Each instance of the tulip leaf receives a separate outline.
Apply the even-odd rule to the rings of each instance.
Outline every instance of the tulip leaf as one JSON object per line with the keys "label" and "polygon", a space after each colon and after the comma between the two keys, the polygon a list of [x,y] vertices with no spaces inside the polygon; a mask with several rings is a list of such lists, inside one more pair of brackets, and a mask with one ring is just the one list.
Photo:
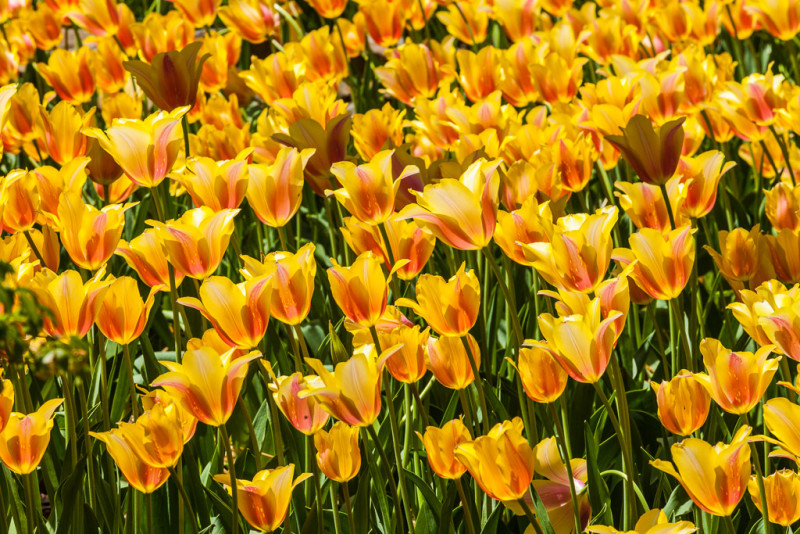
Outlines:
{"label": "tulip leaf", "polygon": [[86,469],[86,456],[83,456],[78,462],[70,475],[62,482],[57,491],[55,497],[57,507],[61,510],[58,523],[57,534],[69,532],[72,527],[72,516],[80,505],[77,500],[81,497],[81,489]]}
{"label": "tulip leaf", "polygon": [[483,527],[480,534],[497,534],[500,518],[502,517],[505,507],[501,505],[496,505]]}
{"label": "tulip leaf", "polygon": [[599,446],[594,434],[591,429],[588,421],[584,427],[585,433],[586,451],[588,482],[588,492],[591,509],[598,513],[597,518],[605,525],[613,525],[613,517],[610,509],[606,504],[610,502],[610,497],[608,489],[604,480],[600,473],[600,469],[598,464]]}
{"label": "tulip leaf", "polygon": [[356,532],[366,532],[368,528],[370,509],[370,482],[372,469],[370,469],[359,477],[359,482],[358,487],[353,504],[353,513]]}
{"label": "tulip leaf", "polygon": [[434,492],[428,484],[414,473],[406,469],[404,469],[406,475],[406,479],[412,483],[421,493],[437,521],[439,521],[441,516],[441,503]]}
{"label": "tulip leaf", "polygon": [[[511,419],[507,409],[498,398],[494,389],[485,381],[483,381],[485,396],[492,410],[499,416],[501,420],[507,420]],[[483,414],[484,418],[488,414]],[[501,380],[499,384],[503,384]]]}
{"label": "tulip leaf", "polygon": [[437,534],[447,534],[452,531],[453,521],[453,513],[457,503],[458,495],[456,484],[448,480],[446,485],[447,489],[442,505],[441,511],[442,510],[438,532]]}

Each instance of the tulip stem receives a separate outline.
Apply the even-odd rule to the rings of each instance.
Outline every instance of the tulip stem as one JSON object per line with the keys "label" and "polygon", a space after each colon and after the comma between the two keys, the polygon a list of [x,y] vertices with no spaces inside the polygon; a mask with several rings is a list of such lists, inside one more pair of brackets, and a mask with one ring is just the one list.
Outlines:
{"label": "tulip stem", "polygon": [[465,516],[465,521],[469,534],[477,534],[477,528],[473,518],[470,506],[468,501],[460,478],[456,478],[454,481],[461,501]]}
{"label": "tulip stem", "polygon": [[185,160],[188,161],[190,157],[189,127],[187,113],[183,114],[181,121],[183,133],[184,143],[185,156]]}
{"label": "tulip stem", "polygon": [[402,505],[398,496],[398,492],[397,485],[392,474],[392,470],[386,453],[380,443],[378,435],[374,427],[377,421],[372,425],[365,427],[388,473],[389,485],[391,496],[395,504],[397,517],[396,519],[401,532],[402,532],[402,522],[403,512]]}
{"label": "tulip stem", "polygon": [[[554,421],[556,429],[556,438],[560,445],[562,456],[562,460],[565,465],[569,482],[570,495],[572,503],[576,533],[582,532],[580,514],[574,482],[574,477],[571,462],[572,461],[563,425],[561,419],[556,410],[555,403],[548,403],[551,415]],[[561,412],[566,414],[566,410]]]}
{"label": "tulip stem", "polygon": [[193,534],[198,534],[199,528],[195,514],[187,493],[181,479],[182,479],[172,466],[168,469],[174,482],[177,487],[183,503],[191,520],[190,524],[191,524]]}
{"label": "tulip stem", "polygon": [[[757,486],[759,490],[761,510],[764,522],[764,534],[770,534],[771,528],[769,516],[769,511],[763,478],[763,472],[759,453],[754,442],[750,442],[751,454],[755,461]],[[740,415],[742,424],[750,427],[748,414],[746,412]]]}
{"label": "tulip stem", "polygon": [[723,517],[723,519],[729,533],[732,534],[736,534],[736,530],[733,524],[732,519],[730,515],[727,515]]}
{"label": "tulip stem", "polygon": [[[691,350],[688,343],[688,334],[685,329],[684,321],[678,305],[678,299],[676,298],[669,301],[669,306],[674,317],[675,325],[678,330],[676,337],[680,339],[681,347],[682,350],[685,354],[685,358],[688,370],[694,372],[694,364],[691,355]],[[673,363],[675,367],[673,371],[679,368],[677,366],[678,359],[676,357]]]}
{"label": "tulip stem", "polygon": [[261,471],[261,451],[259,447],[257,438],[252,418],[243,397],[241,395],[237,401],[243,417],[245,420],[248,430],[249,438],[255,465],[257,471]]}
{"label": "tulip stem", "polygon": [[421,397],[416,382],[409,385],[413,396],[418,407],[418,412],[421,417],[423,425],[424,425],[423,430],[429,426],[429,421],[427,413]]}
{"label": "tulip stem", "polygon": [[35,520],[35,516],[33,508],[33,502],[31,488],[32,484],[32,480],[35,475],[35,471],[32,473],[24,475],[23,482],[26,504],[27,530],[29,534],[33,534],[35,529],[34,524]]}
{"label": "tulip stem", "polygon": [[348,519],[348,523],[351,534],[356,534],[355,525],[353,514],[350,494],[347,482],[344,482],[339,485],[341,485],[344,497],[346,512]]}
{"label": "tulip stem", "polygon": [[152,494],[148,494],[144,495],[146,512],[147,532],[151,534],[155,531],[153,529],[152,506]]}
{"label": "tulip stem", "polygon": [[46,264],[40,251],[35,243],[32,238],[29,231],[27,230],[23,232],[26,239],[34,254],[39,261],[42,268],[46,267]]}
{"label": "tulip stem", "polygon": [[123,346],[123,356],[129,380],[130,394],[130,398],[132,406],[132,415],[134,419],[138,418],[139,413],[138,408],[136,389],[136,386],[133,373],[133,368],[128,343]]}
{"label": "tulip stem", "polygon": [[671,229],[675,229],[676,225],[674,216],[668,193],[665,184],[660,184],[659,188],[660,187],[670,223]]}
{"label": "tulip stem", "polygon": [[543,534],[542,528],[528,504],[525,500],[525,498],[522,498],[517,501],[523,510],[527,518],[531,525],[534,529],[537,534]]}
{"label": "tulip stem", "polygon": [[464,389],[459,389],[458,392],[459,397],[467,424],[473,434],[477,435],[481,429],[475,427],[474,421],[471,412],[470,406],[467,398]]}
{"label": "tulip stem", "polygon": [[[306,460],[312,467],[314,482],[314,489],[317,505],[317,514],[318,532],[324,533],[324,519],[322,505],[323,499],[320,482],[320,471],[313,452],[313,436],[306,436],[305,445],[306,453]],[[339,526],[338,512],[335,508],[336,506],[335,499],[332,493],[332,503],[334,507],[335,521],[336,525]],[[333,482],[330,487],[333,488]],[[340,530],[337,526],[337,532]]]}
{"label": "tulip stem", "polygon": [[485,396],[476,360],[466,336],[463,336],[459,338],[461,340],[466,352],[474,378],[473,384],[474,383],[478,392],[478,398],[482,414],[482,425],[485,433],[488,433],[489,429],[489,418]]}
{"label": "tulip stem", "polygon": [[229,438],[225,425],[221,424],[219,427],[220,445],[225,447],[228,460],[228,468],[231,488],[232,502],[231,534],[237,534],[239,526],[238,513],[239,515],[238,502],[238,495],[235,464],[233,454],[233,443]]}

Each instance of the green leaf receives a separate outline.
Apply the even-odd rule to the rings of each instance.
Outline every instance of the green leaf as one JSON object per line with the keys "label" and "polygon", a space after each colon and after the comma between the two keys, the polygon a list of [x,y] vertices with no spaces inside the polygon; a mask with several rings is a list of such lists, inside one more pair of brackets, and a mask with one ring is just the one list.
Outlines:
{"label": "green leaf", "polygon": [[501,505],[497,505],[489,517],[486,523],[481,530],[481,534],[496,534],[498,530],[499,522],[505,508],[505,507]]}
{"label": "green leaf", "polygon": [[445,497],[442,503],[442,509],[441,520],[439,525],[438,534],[447,534],[452,531],[453,521],[453,512],[458,500],[458,493],[455,484],[447,480],[447,488]]}
{"label": "green leaf", "polygon": [[406,479],[409,481],[421,492],[436,520],[439,521],[441,514],[441,503],[434,492],[428,484],[414,473],[404,468]]}
{"label": "green leaf", "polygon": [[607,505],[610,501],[609,491],[603,478],[600,474],[600,469],[598,463],[599,446],[592,431],[588,422],[585,422],[585,436],[587,463],[588,485],[588,492],[591,509],[596,511],[598,520],[605,525],[614,526],[613,517],[610,509]]}

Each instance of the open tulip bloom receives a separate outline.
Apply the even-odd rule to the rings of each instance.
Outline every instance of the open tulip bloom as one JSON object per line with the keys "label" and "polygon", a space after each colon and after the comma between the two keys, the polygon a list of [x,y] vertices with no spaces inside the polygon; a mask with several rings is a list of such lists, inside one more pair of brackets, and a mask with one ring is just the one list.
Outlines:
{"label": "open tulip bloom", "polygon": [[800,525],[800,0],[141,0],[0,0],[0,534],[245,533],[328,534],[656,534],[794,532]]}

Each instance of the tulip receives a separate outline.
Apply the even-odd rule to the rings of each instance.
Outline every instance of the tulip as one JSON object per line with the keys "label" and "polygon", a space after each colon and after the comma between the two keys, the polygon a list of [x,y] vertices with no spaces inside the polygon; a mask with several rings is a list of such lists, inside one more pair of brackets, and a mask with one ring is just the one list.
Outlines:
{"label": "tulip", "polygon": [[68,11],[64,14],[76,25],[94,35],[99,36],[113,35],[117,34],[120,28],[120,12],[117,8],[116,3],[112,0],[79,0],[75,2],[77,8]]}
{"label": "tulip", "polygon": [[569,215],[558,219],[547,242],[536,242],[522,245],[525,258],[547,282],[560,289],[589,293],[594,292],[604,278],[611,260],[613,247],[611,233],[619,214],[614,206],[599,209],[592,215],[585,214]]}
{"label": "tulip", "polygon": [[197,419],[181,405],[179,399],[163,390],[152,390],[145,395],[141,396],[142,406],[147,411],[152,411],[160,408],[165,412],[166,416],[170,418],[174,416],[181,429],[182,437],[184,444],[191,440],[195,433],[197,425]]}
{"label": "tulip", "polygon": [[713,208],[716,201],[718,185],[723,175],[735,166],[735,162],[728,162],[723,165],[724,155],[718,151],[708,151],[696,157],[683,159],[678,168],[681,175],[681,182],[687,183],[687,194],[681,208],[684,213],[693,218],[701,218],[708,214]]}
{"label": "tulip", "polygon": [[36,222],[41,205],[41,197],[35,173],[20,169],[14,169],[3,180],[0,198],[3,206],[2,213],[2,225],[8,232],[21,233],[31,230]]}
{"label": "tulip", "polygon": [[387,94],[396,98],[407,105],[412,105],[415,97],[420,96],[427,99],[435,97],[437,90],[452,79],[455,66],[452,62],[454,48],[451,41],[447,46],[447,40],[440,43],[434,41],[427,44],[419,44],[408,41],[391,50],[388,55],[388,60],[383,66],[375,68],[375,74],[381,82]]}
{"label": "tulip", "polygon": [[774,228],[779,231],[788,228],[792,230],[800,230],[800,188],[784,182],[778,182],[773,188],[765,192],[765,214]]}
{"label": "tulip", "polygon": [[82,268],[94,271],[103,266],[114,253],[121,236],[125,220],[124,212],[136,204],[110,205],[99,210],[84,203],[80,195],[73,192],[68,192],[61,196],[58,207],[58,215],[61,222],[60,236],[63,245],[73,262]]}
{"label": "tulip", "polygon": [[455,37],[464,44],[471,45],[477,45],[486,40],[489,21],[489,15],[490,9],[482,2],[463,1],[448,3],[447,11],[437,13],[437,19],[447,27],[447,34]]}
{"label": "tulip", "polygon": [[363,15],[367,32],[377,45],[386,48],[396,45],[402,36],[406,20],[410,14],[402,1],[398,0],[359,0],[359,12]]}
{"label": "tulip", "polygon": [[[800,475],[787,469],[783,469],[763,478],[769,520],[784,527],[788,527],[800,520]],[[763,513],[759,486],[755,477],[751,477],[747,487],[751,497],[758,510]]]}
{"label": "tulip", "polygon": [[311,0],[310,3],[311,7],[322,17],[328,19],[337,19],[343,12],[349,0]]}
{"label": "tulip", "polygon": [[358,349],[350,359],[336,365],[333,374],[325,368],[321,361],[313,358],[307,358],[306,362],[319,376],[322,384],[309,384],[309,388],[299,394],[300,398],[315,396],[325,411],[337,419],[351,426],[365,427],[373,424],[381,411],[381,387],[383,371],[386,361],[399,347],[393,347],[378,356],[374,345],[365,345]]}
{"label": "tulip", "polygon": [[[438,382],[450,389],[461,390],[465,389],[474,382],[475,378],[470,360],[470,356],[461,338],[450,336],[438,338],[430,338],[427,343],[427,366]],[[475,361],[476,369],[480,367],[481,357],[479,347],[474,337],[467,333],[467,340],[471,354]]]}
{"label": "tulip", "polygon": [[[152,229],[147,229],[128,243],[121,239],[114,253],[123,257],[130,268],[136,272],[140,280],[151,288],[160,287],[162,291],[169,291],[170,286],[169,269],[166,252],[166,248],[160,239],[156,230]],[[176,289],[182,282],[185,276],[180,270],[174,270],[174,281]]]}
{"label": "tulip", "polygon": [[[650,228],[664,232],[671,229],[671,225],[663,192],[656,186],[642,182],[630,183],[617,181],[614,186],[621,191],[616,193],[618,197],[620,205],[631,220],[638,229]],[[681,192],[677,187],[670,187],[677,182],[673,180],[667,190],[669,200],[673,214],[678,212],[676,224],[684,224],[689,222],[683,213],[677,210],[682,203]]]}
{"label": "tulip", "polygon": [[495,242],[510,259],[522,265],[531,266],[532,262],[528,262],[524,249],[524,245],[530,245],[534,243],[545,243],[549,241],[549,237],[552,233],[552,215],[549,202],[538,203],[534,195],[525,200],[520,208],[511,212],[499,211],[494,237]]}
{"label": "tulip", "polygon": [[466,472],[466,468],[455,456],[456,447],[472,441],[472,437],[461,419],[454,419],[444,424],[441,428],[429,425],[423,435],[417,434],[423,442],[426,452],[427,458],[432,470],[441,478],[450,479],[458,479]]}
{"label": "tulip", "polygon": [[124,276],[115,280],[98,290],[92,304],[95,323],[106,338],[121,345],[128,345],[140,336],[146,326],[149,314],[154,302],[155,293],[161,288],[151,288],[149,295],[144,302],[140,296],[136,280],[130,277]]}
{"label": "tulip", "polygon": [[785,354],[795,360],[800,361],[800,287],[796,285],[788,290],[777,279],[762,283],[755,291],[744,290],[740,292],[742,302],[728,305],[735,317],[747,334],[761,346],[766,346],[774,343],[777,352]]}
{"label": "tulip", "polygon": [[164,467],[155,467],[146,463],[138,453],[134,444],[131,440],[133,436],[122,428],[118,428],[102,433],[90,432],[91,436],[105,443],[108,453],[112,457],[125,478],[132,487],[141,492],[147,494],[153,493],[166,482],[170,474],[168,469]]}
{"label": "tulip", "polygon": [[714,250],[706,244],[704,247],[712,257],[718,269],[729,282],[748,282],[759,272],[762,257],[766,252],[759,225],[755,225],[749,232],[743,228],[736,228],[730,232],[722,230],[719,234],[720,253]]}
{"label": "tulip", "polygon": [[567,385],[568,374],[553,356],[550,350],[542,346],[524,347],[519,352],[519,364],[511,362],[518,372],[524,390],[530,399],[538,403],[553,403],[561,396]]}
{"label": "tulip", "polygon": [[124,67],[132,74],[139,86],[150,100],[160,109],[167,112],[186,106],[192,107],[195,105],[203,63],[209,58],[209,54],[204,55],[198,61],[197,56],[203,42],[195,41],[179,51],[175,50],[163,53],[156,54],[148,64],[139,60],[130,60],[123,63]]}
{"label": "tulip", "polygon": [[398,299],[397,305],[409,307],[417,314],[421,316],[430,327],[441,336],[449,336],[462,337],[467,334],[477,321],[481,299],[481,288],[477,277],[473,271],[466,271],[463,263],[457,273],[447,281],[438,275],[425,274],[420,276],[416,286],[416,302],[404,298]]}
{"label": "tulip", "polygon": [[162,223],[155,221],[148,221],[155,229],[159,238],[164,244],[169,261],[177,270],[192,278],[205,279],[215,272],[222,260],[234,229],[234,218],[240,210],[222,210],[216,213],[208,207],[201,207],[186,211],[179,219]]}
{"label": "tulip", "polygon": [[390,374],[398,381],[409,384],[415,383],[423,377],[427,370],[426,365],[427,347],[429,336],[428,329],[423,330],[418,326],[410,326],[402,323],[389,332],[378,332],[378,336],[381,346],[386,347],[400,346],[399,350],[386,360],[386,366]]}
{"label": "tulip", "polygon": [[201,157],[193,159],[188,163],[187,167],[193,174],[183,173],[176,176],[176,180],[185,188],[191,197],[195,207],[207,206],[216,212],[226,209],[236,209],[243,202],[248,186],[249,178],[248,165],[246,159],[249,155],[249,150],[238,155],[236,159],[217,162],[210,158]]}
{"label": "tulip", "polygon": [[619,149],[623,156],[643,182],[654,185],[663,186],[674,174],[679,163],[684,136],[683,124],[684,118],[677,119],[666,123],[656,131],[653,127],[650,119],[643,115],[635,115],[629,121],[626,127],[622,128],[623,135],[609,135],[604,138]]}
{"label": "tulip", "polygon": [[2,380],[2,389],[0,392],[0,434],[7,424],[11,416],[15,397],[13,382],[10,380],[3,380],[2,377],[2,373],[0,373],[0,380]]}
{"label": "tulip", "polygon": [[122,176],[123,172],[122,168],[118,165],[113,156],[106,151],[95,138],[88,137],[87,142],[87,155],[89,158],[89,162],[86,167],[87,174],[92,181],[98,184],[105,185],[109,185],[115,182]]}
{"label": "tulip", "polygon": [[212,348],[204,347],[194,350],[189,350],[184,353],[182,363],[167,361],[159,361],[170,371],[159,376],[150,386],[161,387],[179,399],[184,408],[203,423],[212,426],[220,426],[225,424],[231,415],[236,404],[250,362],[262,356],[257,350],[234,358],[236,349],[232,349],[221,355]]}
{"label": "tulip", "polygon": [[84,134],[97,140],[102,149],[109,153],[126,174],[131,181],[141,186],[150,188],[159,185],[171,170],[176,161],[182,146],[181,132],[178,128],[181,118],[188,109],[184,107],[174,109],[167,114],[163,112],[152,114],[143,120],[135,119],[118,119],[105,132],[96,128],[85,129]]}
{"label": "tulip", "polygon": [[244,39],[254,44],[262,43],[269,37],[279,31],[281,20],[277,11],[273,9],[269,3],[263,0],[230,0],[227,5],[219,8],[218,14],[224,25],[237,33]]}
{"label": "tulip", "polygon": [[420,171],[414,166],[406,166],[398,177],[394,179],[393,164],[394,150],[386,150],[375,155],[370,162],[357,166],[350,162],[345,161],[334,163],[331,169],[332,173],[343,187],[331,192],[345,209],[361,221],[371,225],[383,224],[394,213],[395,197],[405,177]]}
{"label": "tulip", "polygon": [[670,523],[666,514],[660,509],[651,509],[640,517],[635,524],[633,531],[624,532],[608,526],[590,526],[585,529],[585,532],[597,534],[690,534],[699,530],[690,521],[682,521],[675,523]]}
{"label": "tulip", "polygon": [[16,412],[11,412],[5,421],[5,427],[0,434],[0,459],[7,468],[16,474],[25,475],[34,472],[43,457],[50,440],[50,433],[54,425],[53,416],[54,412],[62,403],[64,399],[51,399],[43,404],[36,412],[27,415]]}
{"label": "tulip", "polygon": [[785,229],[778,232],[777,236],[769,235],[765,235],[763,240],[769,253],[770,262],[777,278],[788,283],[793,283],[800,282],[800,251],[798,251],[798,245],[800,245],[800,232],[794,231],[789,229]]}
{"label": "tulip", "polygon": [[261,164],[254,164],[249,166],[249,180],[246,196],[249,204],[261,222],[269,226],[279,228],[285,226],[297,212],[300,206],[304,181],[303,173],[309,160],[315,153],[314,149],[299,150],[285,147],[280,149],[273,163],[269,165]]}
{"label": "tulip", "polygon": [[189,297],[178,299],[178,303],[197,310],[207,318],[222,339],[232,347],[244,349],[256,348],[267,330],[271,297],[271,289],[268,278],[256,279],[236,284],[228,278],[220,276],[213,276],[205,280],[199,290],[200,299]]}
{"label": "tulip", "polygon": [[767,401],[764,405],[764,420],[771,437],[764,437],[765,440],[777,445],[790,456],[800,459],[800,430],[797,417],[800,413],[800,406],[785,398],[777,397]]}
{"label": "tulip", "polygon": [[682,370],[669,381],[664,380],[659,384],[655,382],[650,383],[652,388],[656,395],[659,419],[664,427],[670,432],[683,436],[688,436],[703,426],[708,416],[711,397],[697,378],[686,370]]}
{"label": "tulip", "polygon": [[109,283],[100,280],[105,273],[99,272],[90,282],[84,283],[79,273],[73,270],[69,270],[57,275],[49,269],[44,269],[34,276],[31,287],[39,302],[50,311],[51,315],[45,315],[43,326],[45,332],[52,337],[63,337],[67,338],[75,336],[83,339],[94,323],[94,302],[101,289]]}
{"label": "tulip", "polygon": [[[312,475],[305,473],[293,480],[294,468],[293,463],[288,466],[262,470],[256,473],[252,481],[244,480],[236,480],[236,488],[239,511],[253,528],[266,532],[272,532],[278,529],[285,519],[290,505],[292,492],[295,487]],[[230,492],[232,482],[229,475],[217,475],[213,478],[218,482],[225,484]]]}
{"label": "tulip", "polygon": [[784,41],[791,41],[800,31],[800,3],[794,0],[785,0],[777,2],[769,2],[762,0],[758,0],[751,3],[747,3],[746,11],[755,17],[770,34]]}
{"label": "tulip", "polygon": [[144,413],[133,423],[121,422],[118,429],[127,439],[132,446],[135,453],[146,465],[158,468],[170,468],[176,465],[183,451],[184,439],[183,429],[178,414],[178,410],[166,410],[161,404],[155,404],[152,409]]}
{"label": "tulip", "polygon": [[422,192],[414,191],[418,202],[403,208],[400,219],[414,218],[423,228],[427,228],[438,238],[450,246],[462,250],[473,250],[482,249],[490,242],[495,228],[498,204],[499,175],[496,170],[499,162],[490,162],[479,160],[471,164],[458,180],[446,178],[433,185],[427,185]]}
{"label": "tulip", "polygon": [[359,255],[350,267],[340,266],[332,259],[333,266],[327,272],[333,298],[341,310],[350,321],[365,327],[371,327],[375,325],[386,310],[388,295],[388,281],[382,269],[380,260],[370,252]]}
{"label": "tulip", "polygon": [[84,104],[91,99],[95,91],[95,83],[90,65],[90,50],[84,46],[72,52],[62,49],[57,49],[51,52],[47,63],[37,63],[35,67],[48,84],[53,87],[60,98],[77,106]]}
{"label": "tulip", "polygon": [[196,28],[208,27],[212,26],[216,18],[217,11],[221,3],[221,0],[171,0],[178,10]]}
{"label": "tulip", "polygon": [[267,362],[262,363],[273,378],[273,382],[269,384],[276,405],[294,428],[306,435],[313,435],[326,425],[330,415],[324,411],[316,396],[301,397],[300,393],[308,389],[325,387],[317,375],[303,375],[298,372],[288,376],[276,377],[272,371],[272,366]]}
{"label": "tulip", "polygon": [[534,453],[527,441],[522,435],[523,423],[520,417],[495,425],[486,436],[481,436],[474,440],[458,444],[455,449],[455,458],[465,466],[482,490],[492,498],[499,501],[517,501],[528,494],[534,471]]}
{"label": "tulip", "polygon": [[748,352],[733,352],[723,346],[718,340],[706,338],[699,345],[708,374],[698,373],[696,378],[723,410],[735,414],[747,414],[760,401],[778,368],[780,358],[767,359],[773,347],[769,345],[760,348],[755,354]]}
{"label": "tulip", "polygon": [[[38,181],[35,191],[38,195],[40,202],[39,208],[40,216],[47,224],[56,230],[62,222],[58,213],[59,206],[63,195],[68,193],[80,197],[83,192],[86,181],[85,167],[88,163],[88,158],[82,157],[73,160],[57,169],[51,166],[41,166],[35,169],[32,174]],[[5,205],[7,210],[11,210],[10,215],[14,213],[14,203],[10,202]],[[18,213],[9,218],[17,219],[22,215]]]}
{"label": "tulip", "polygon": [[631,276],[639,287],[652,298],[662,300],[670,300],[679,296],[688,282],[695,261],[695,243],[691,226],[687,225],[673,230],[666,235],[656,230],[646,228],[629,237],[630,250],[618,249],[614,250],[614,257],[624,265],[629,265],[636,259]]}
{"label": "tulip", "polygon": [[564,316],[557,318],[548,313],[539,316],[539,325],[543,336],[547,340],[547,344],[538,344],[542,349],[549,350],[571,378],[584,383],[595,383],[599,381],[608,366],[616,341],[614,322],[623,314],[618,311],[611,311],[607,317],[603,317],[600,298],[594,298],[584,313]]}
{"label": "tulip", "polygon": [[384,147],[396,147],[403,144],[404,136],[403,128],[406,110],[395,110],[388,101],[382,108],[369,110],[363,114],[357,114],[353,116],[352,134],[355,148],[362,159],[369,161],[379,154]]}
{"label": "tulip", "polygon": [[503,71],[501,67],[501,51],[490,45],[482,48],[476,53],[463,49],[457,51],[456,56],[458,64],[458,81],[466,97],[473,103],[481,102],[499,88],[503,79]]}
{"label": "tulip", "polygon": [[719,443],[714,446],[700,439],[689,438],[671,446],[673,463],[662,460],[654,460],[650,462],[652,466],[676,478],[686,491],[695,504],[707,513],[718,516],[731,516],[746,491],[751,472],[750,454],[751,450],[747,439],[752,429],[748,426],[742,426],[733,437],[730,444]]}
{"label": "tulip", "polygon": [[314,290],[314,282],[316,274],[316,262],[314,258],[315,247],[314,243],[307,243],[294,254],[286,252],[276,252],[269,254],[262,263],[248,256],[241,256],[246,269],[242,271],[246,279],[252,279],[264,277],[270,279],[271,292],[270,315],[276,319],[288,325],[299,325],[308,315]]}
{"label": "tulip", "polygon": [[75,106],[66,101],[62,101],[55,105],[50,112],[43,108],[39,115],[44,133],[44,140],[47,148],[47,152],[52,159],[63,166],[75,159],[87,155],[88,139],[80,130],[85,127],[89,127],[93,123],[94,109],[83,114],[79,113]]}
{"label": "tulip", "polygon": [[336,422],[329,431],[321,430],[314,435],[314,443],[317,451],[316,460],[321,471],[327,478],[343,484],[357,476],[361,466],[361,454],[358,442],[359,428],[348,426],[341,422]]}

